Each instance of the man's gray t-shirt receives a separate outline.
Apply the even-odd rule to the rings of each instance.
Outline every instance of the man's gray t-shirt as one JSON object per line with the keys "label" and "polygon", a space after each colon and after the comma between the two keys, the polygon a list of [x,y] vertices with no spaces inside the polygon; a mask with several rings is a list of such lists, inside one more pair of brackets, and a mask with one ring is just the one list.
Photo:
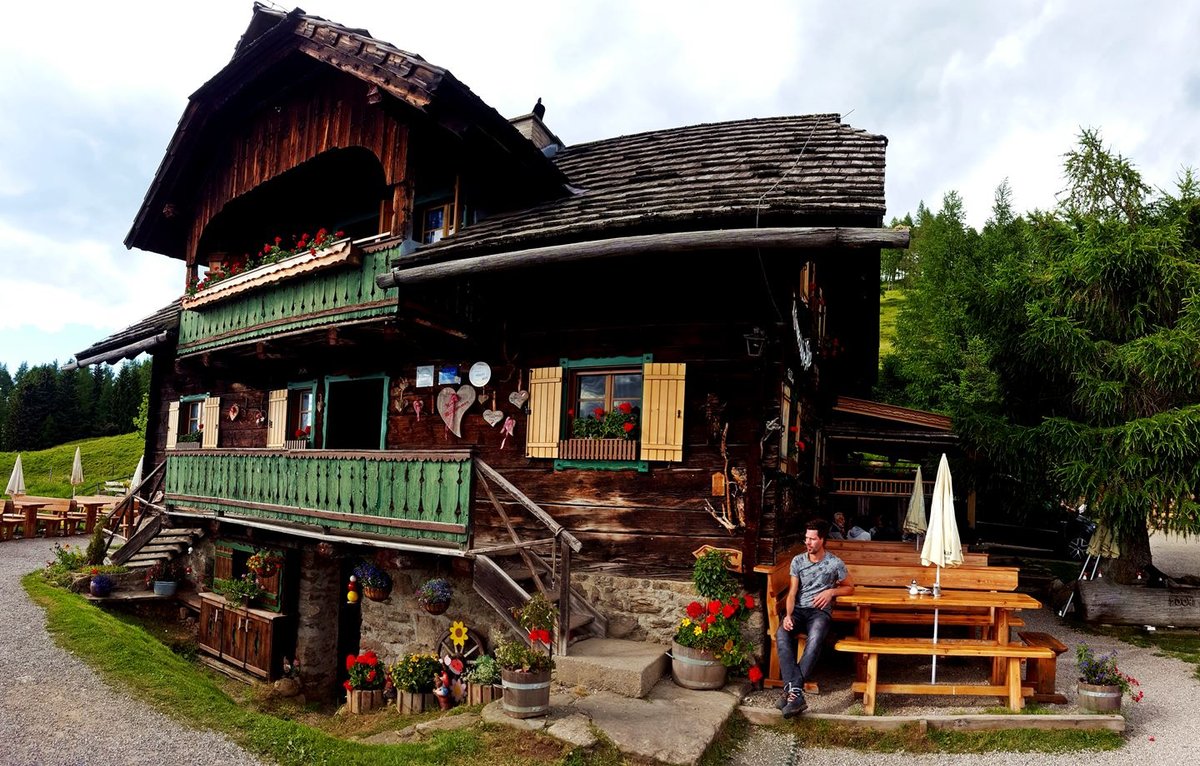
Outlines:
{"label": "man's gray t-shirt", "polygon": [[[819,593],[837,585],[849,577],[844,561],[826,550],[824,557],[818,562],[810,562],[807,552],[793,557],[790,568],[790,576],[800,578],[800,586],[795,607],[813,607],[813,598]],[[832,604],[824,609],[831,613]]]}

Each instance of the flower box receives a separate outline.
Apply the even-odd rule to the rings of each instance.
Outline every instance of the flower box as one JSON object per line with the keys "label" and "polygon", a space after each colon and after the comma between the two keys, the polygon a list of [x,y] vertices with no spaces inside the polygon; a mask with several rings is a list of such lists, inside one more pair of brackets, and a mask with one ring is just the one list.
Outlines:
{"label": "flower box", "polygon": [[197,450],[201,448],[201,441],[177,441],[175,447],[176,450]]}
{"label": "flower box", "polygon": [[362,254],[346,237],[314,252],[305,251],[272,263],[256,267],[214,283],[192,295],[185,295],[181,300],[182,309],[193,309],[231,297],[258,288],[331,267],[357,264]]}
{"label": "flower box", "polygon": [[350,714],[357,714],[367,713],[383,707],[383,689],[370,690],[350,689],[347,692],[347,700]]}
{"label": "flower box", "polygon": [[467,685],[467,701],[469,705],[483,704],[487,704],[502,698],[503,688],[501,685],[471,683]]}
{"label": "flower box", "polygon": [[432,692],[426,693],[414,693],[402,690],[397,690],[397,711],[402,714],[417,714],[439,709],[437,698]]}
{"label": "flower box", "polygon": [[638,443],[630,439],[603,439],[583,438],[581,439],[570,439],[559,441],[559,458],[564,459],[593,460],[637,460]]}
{"label": "flower box", "polygon": [[308,438],[302,438],[300,439],[289,439],[284,441],[284,448],[287,450],[306,450],[310,448],[310,444]]}

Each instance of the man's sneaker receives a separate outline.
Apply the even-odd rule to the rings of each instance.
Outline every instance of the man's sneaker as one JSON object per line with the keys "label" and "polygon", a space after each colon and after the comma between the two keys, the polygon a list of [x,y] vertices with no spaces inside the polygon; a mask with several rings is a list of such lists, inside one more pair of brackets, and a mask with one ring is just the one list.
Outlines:
{"label": "man's sneaker", "polygon": [[782,695],[776,703],[776,707],[781,710],[789,703],[791,696],[792,686],[788,683],[784,688]]}
{"label": "man's sneaker", "polygon": [[782,709],[783,719],[789,719],[804,712],[809,708],[803,693],[800,688],[792,688],[787,695],[787,701]]}

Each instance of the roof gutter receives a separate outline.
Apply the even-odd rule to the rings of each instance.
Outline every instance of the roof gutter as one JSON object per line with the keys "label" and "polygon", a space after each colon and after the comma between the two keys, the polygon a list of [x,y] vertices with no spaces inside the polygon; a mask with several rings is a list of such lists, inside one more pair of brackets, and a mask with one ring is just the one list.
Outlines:
{"label": "roof gutter", "polygon": [[678,253],[735,248],[790,249],[839,248],[907,248],[910,240],[910,230],[855,227],[783,227],[777,228],[728,229],[643,235],[570,243],[408,266],[400,265],[376,276],[376,284],[382,288],[465,276],[471,274],[529,267],[552,263],[561,263],[640,254],[645,252]]}

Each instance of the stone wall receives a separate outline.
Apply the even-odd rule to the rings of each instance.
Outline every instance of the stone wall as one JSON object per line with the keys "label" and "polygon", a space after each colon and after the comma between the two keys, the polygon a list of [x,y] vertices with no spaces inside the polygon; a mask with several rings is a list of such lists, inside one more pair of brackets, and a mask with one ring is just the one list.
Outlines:
{"label": "stone wall", "polygon": [[[447,559],[430,556],[395,554],[385,567],[393,580],[393,589],[390,597],[383,603],[362,599],[360,651],[373,650],[389,665],[404,654],[435,651],[441,638],[448,632],[453,622],[460,621],[471,631],[475,631],[490,654],[497,641],[512,633],[494,609],[473,590],[470,573],[466,562],[456,561],[447,573]],[[429,615],[416,601],[414,593],[424,581],[433,577],[444,577],[451,582],[454,592],[449,608],[441,615]]]}
{"label": "stone wall", "polygon": [[338,660],[337,656],[339,612],[344,597],[340,574],[340,561],[332,557],[320,555],[314,545],[298,550],[301,560],[296,623],[297,627],[296,656],[302,667],[301,677],[304,692],[309,698],[322,699],[336,692]]}

